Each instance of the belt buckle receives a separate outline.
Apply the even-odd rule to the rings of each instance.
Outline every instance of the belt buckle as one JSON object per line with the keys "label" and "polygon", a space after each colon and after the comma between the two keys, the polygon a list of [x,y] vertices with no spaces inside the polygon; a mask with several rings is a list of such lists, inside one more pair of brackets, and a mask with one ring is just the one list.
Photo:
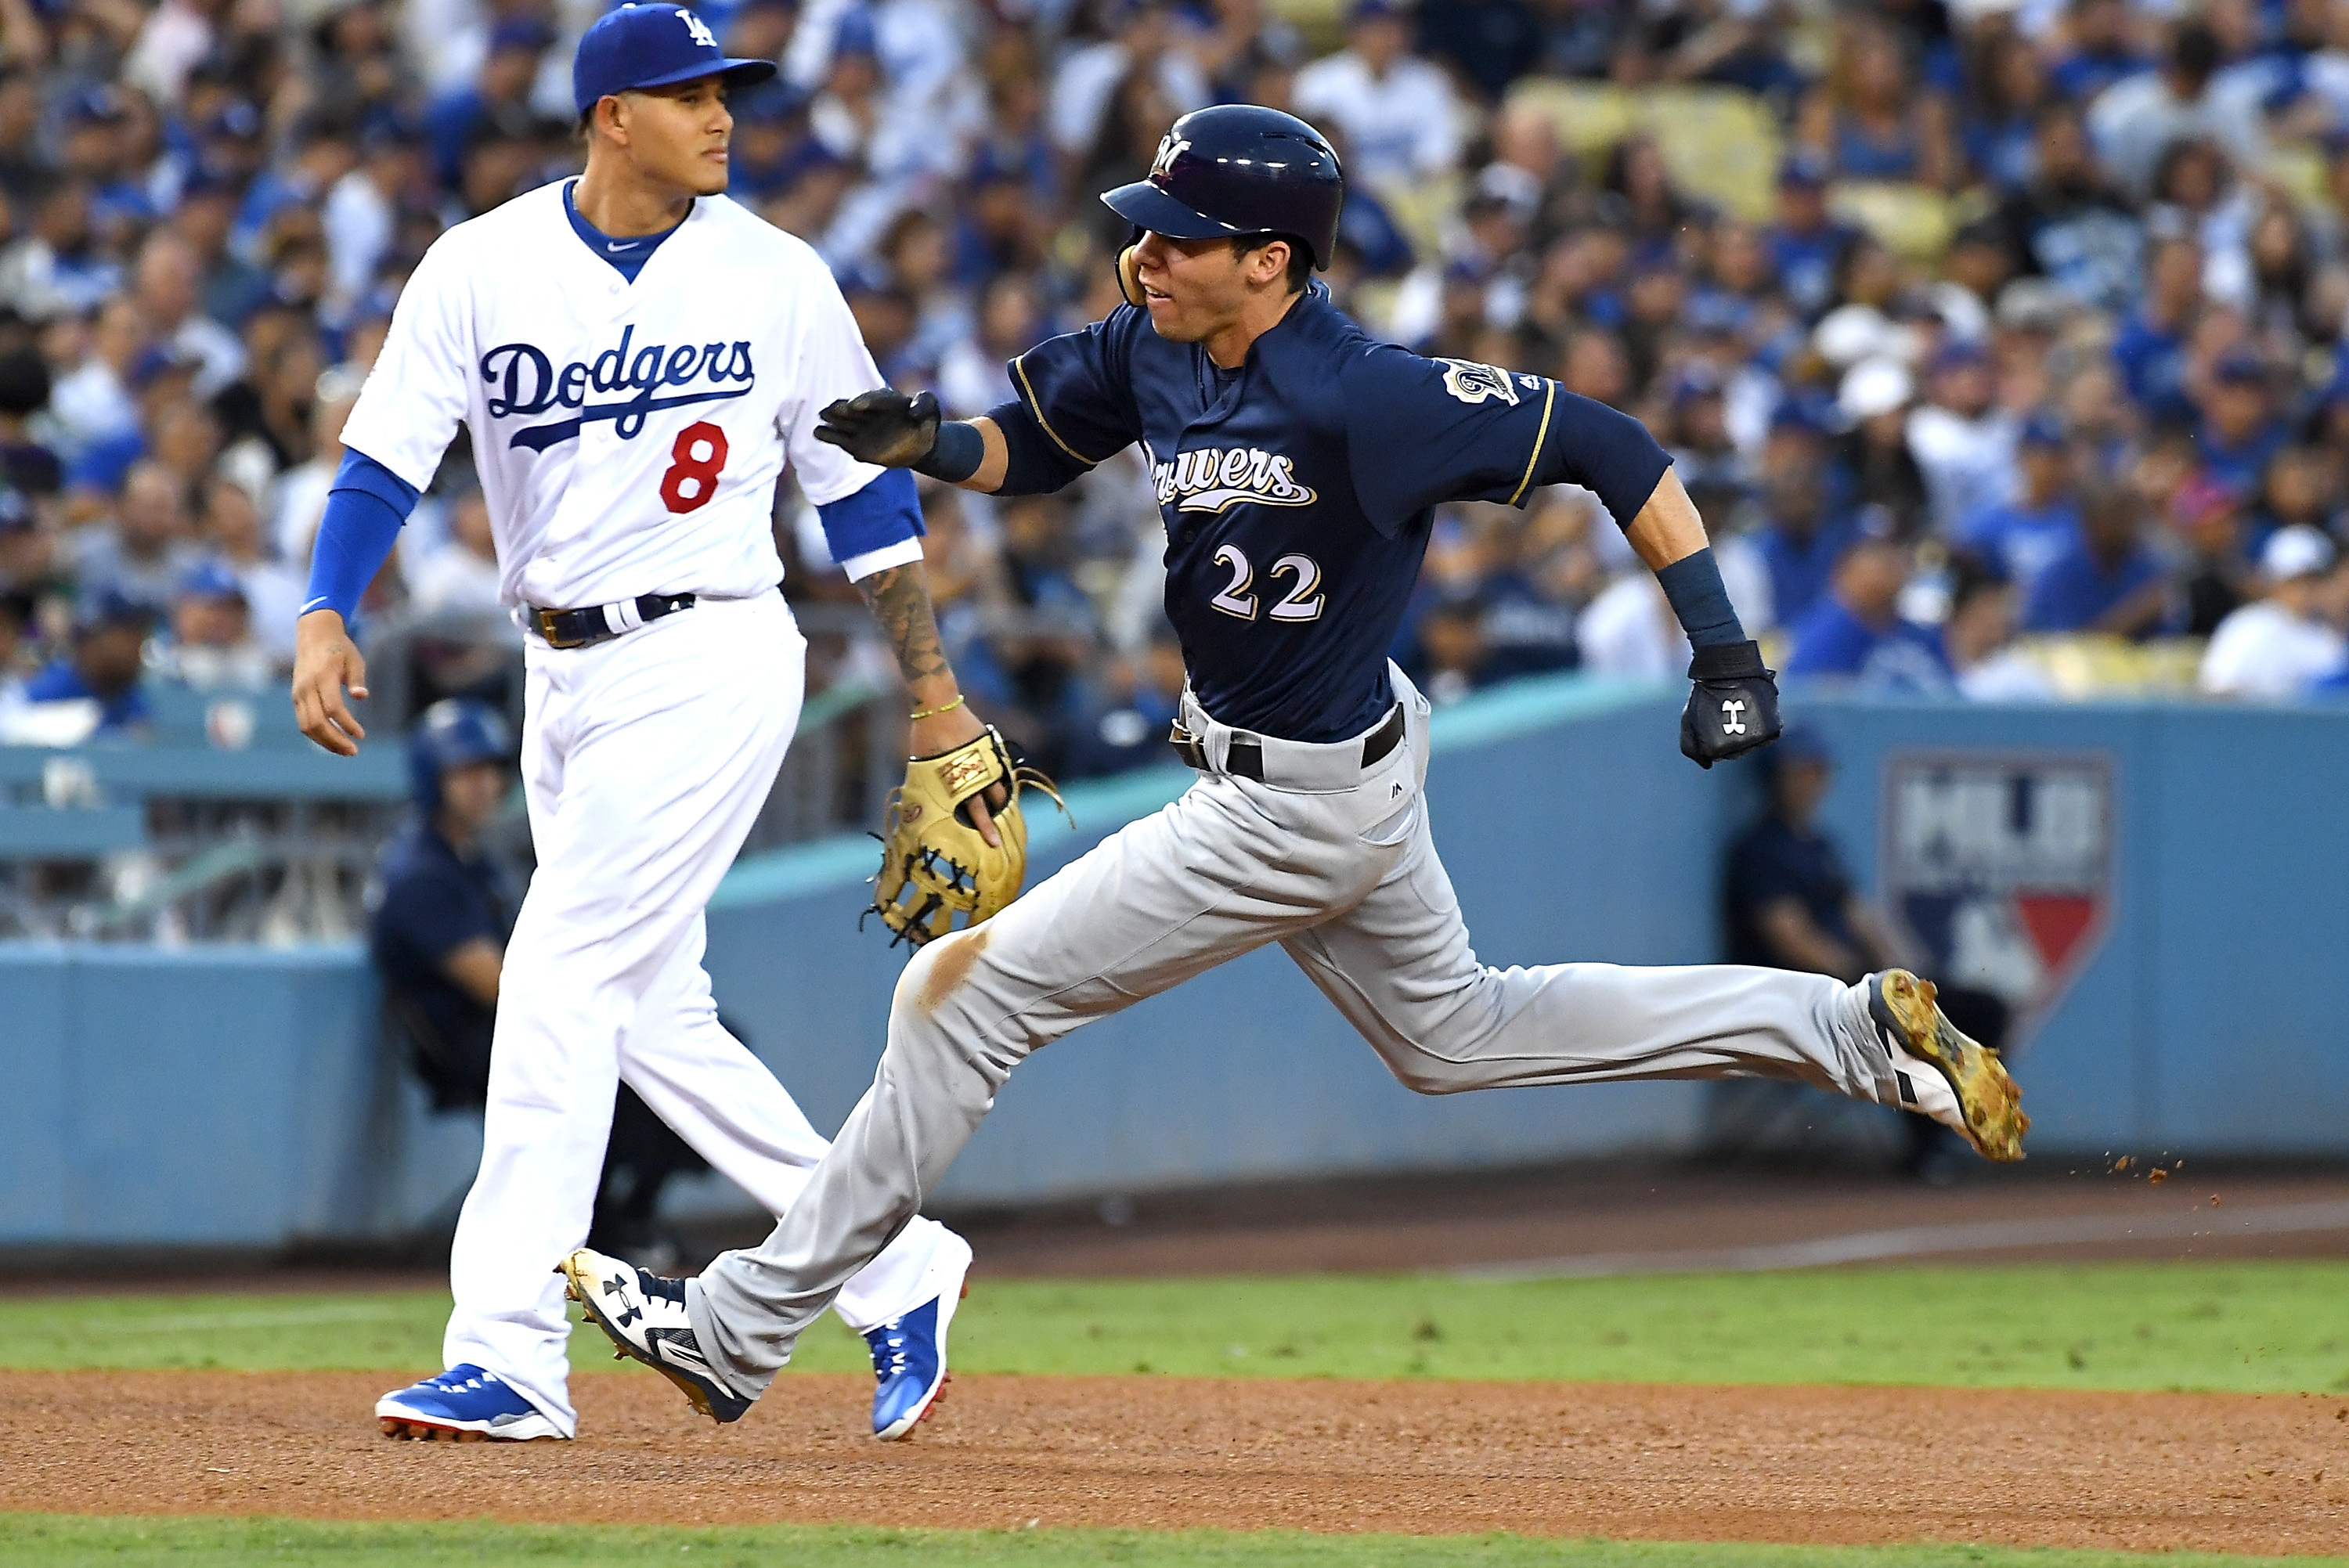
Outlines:
{"label": "belt buckle", "polygon": [[583,636],[564,636],[557,629],[560,613],[533,606],[532,613],[536,628],[543,639],[552,647],[558,650],[570,650],[585,645],[588,639]]}

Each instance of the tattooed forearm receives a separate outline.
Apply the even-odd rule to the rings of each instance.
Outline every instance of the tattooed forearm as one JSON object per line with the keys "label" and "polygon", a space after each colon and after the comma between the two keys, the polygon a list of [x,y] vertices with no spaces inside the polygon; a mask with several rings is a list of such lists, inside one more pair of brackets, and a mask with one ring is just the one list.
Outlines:
{"label": "tattooed forearm", "polygon": [[923,564],[916,562],[883,570],[861,580],[857,585],[875,620],[889,641],[903,676],[910,689],[950,672],[932,609]]}

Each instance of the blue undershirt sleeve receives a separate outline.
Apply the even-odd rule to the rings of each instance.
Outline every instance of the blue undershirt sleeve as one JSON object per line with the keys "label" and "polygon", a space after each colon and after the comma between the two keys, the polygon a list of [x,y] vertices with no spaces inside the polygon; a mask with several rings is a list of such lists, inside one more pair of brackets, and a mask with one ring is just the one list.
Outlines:
{"label": "blue undershirt sleeve", "polygon": [[419,492],[381,464],[354,449],[347,449],[332,485],[316,543],[302,615],[325,607],[336,610],[347,624],[354,619],[360,598],[389,556],[402,525],[418,500]]}
{"label": "blue undershirt sleeve", "polygon": [[817,510],[832,557],[855,580],[872,571],[921,558],[916,542],[926,534],[921,514],[916,480],[909,469],[885,469],[865,487],[839,500],[818,505]]}

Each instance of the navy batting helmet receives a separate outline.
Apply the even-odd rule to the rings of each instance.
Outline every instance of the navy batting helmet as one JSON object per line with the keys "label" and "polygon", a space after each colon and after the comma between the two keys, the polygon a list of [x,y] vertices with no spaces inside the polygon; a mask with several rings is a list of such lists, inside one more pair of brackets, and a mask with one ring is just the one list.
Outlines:
{"label": "navy batting helmet", "polygon": [[409,738],[409,754],[411,790],[418,807],[428,814],[437,810],[440,803],[441,777],[448,771],[465,766],[505,759],[511,753],[508,727],[499,713],[480,701],[465,698],[447,698],[426,709]]}
{"label": "navy batting helmet", "polygon": [[1325,138],[1302,119],[1269,108],[1242,104],[1205,108],[1179,118],[1162,141],[1147,178],[1102,193],[1104,204],[1136,226],[1176,240],[1284,234],[1303,242],[1319,271],[1330,265],[1345,185],[1338,157]]}

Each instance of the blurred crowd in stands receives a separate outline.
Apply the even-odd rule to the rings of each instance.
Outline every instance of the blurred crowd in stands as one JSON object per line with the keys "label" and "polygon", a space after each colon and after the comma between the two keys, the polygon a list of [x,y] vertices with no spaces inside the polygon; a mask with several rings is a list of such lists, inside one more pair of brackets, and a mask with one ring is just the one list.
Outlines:
{"label": "blurred crowd in stands", "polygon": [[[1330,289],[1373,331],[1427,353],[1538,372],[1641,417],[1671,450],[1715,537],[1733,599],[1787,678],[1986,699],[2041,699],[2122,687],[2282,698],[2343,683],[2349,433],[2349,0],[710,0],[698,7],[732,54],[779,58],[781,79],[735,99],[734,197],[816,245],[841,280],[884,374],[968,418],[1010,395],[1005,359],[1112,307],[1119,226],[1093,194],[1144,171],[1169,121],[1199,105],[1241,98],[1290,108],[1332,137],[1351,182]],[[579,166],[568,88],[570,46],[601,0],[0,0],[0,707],[61,696],[98,703],[104,726],[136,725],[140,680],[262,687],[280,678],[340,428],[409,268],[442,228]],[[1158,606],[1160,526],[1143,463],[1131,453],[1050,499],[927,495],[932,582],[964,685],[1048,766],[1074,776],[1160,759],[1182,673]],[[1444,509],[1397,656],[1441,701],[1513,676],[1568,668],[1669,677],[1687,655],[1663,600],[1588,495],[1560,488],[1526,506]],[[488,519],[460,444],[367,603],[378,626],[496,614]],[[792,595],[851,605],[806,508],[787,492],[777,508]],[[822,647],[816,683],[886,679],[874,648],[848,634]],[[417,702],[503,677],[458,658],[419,685]]]}

